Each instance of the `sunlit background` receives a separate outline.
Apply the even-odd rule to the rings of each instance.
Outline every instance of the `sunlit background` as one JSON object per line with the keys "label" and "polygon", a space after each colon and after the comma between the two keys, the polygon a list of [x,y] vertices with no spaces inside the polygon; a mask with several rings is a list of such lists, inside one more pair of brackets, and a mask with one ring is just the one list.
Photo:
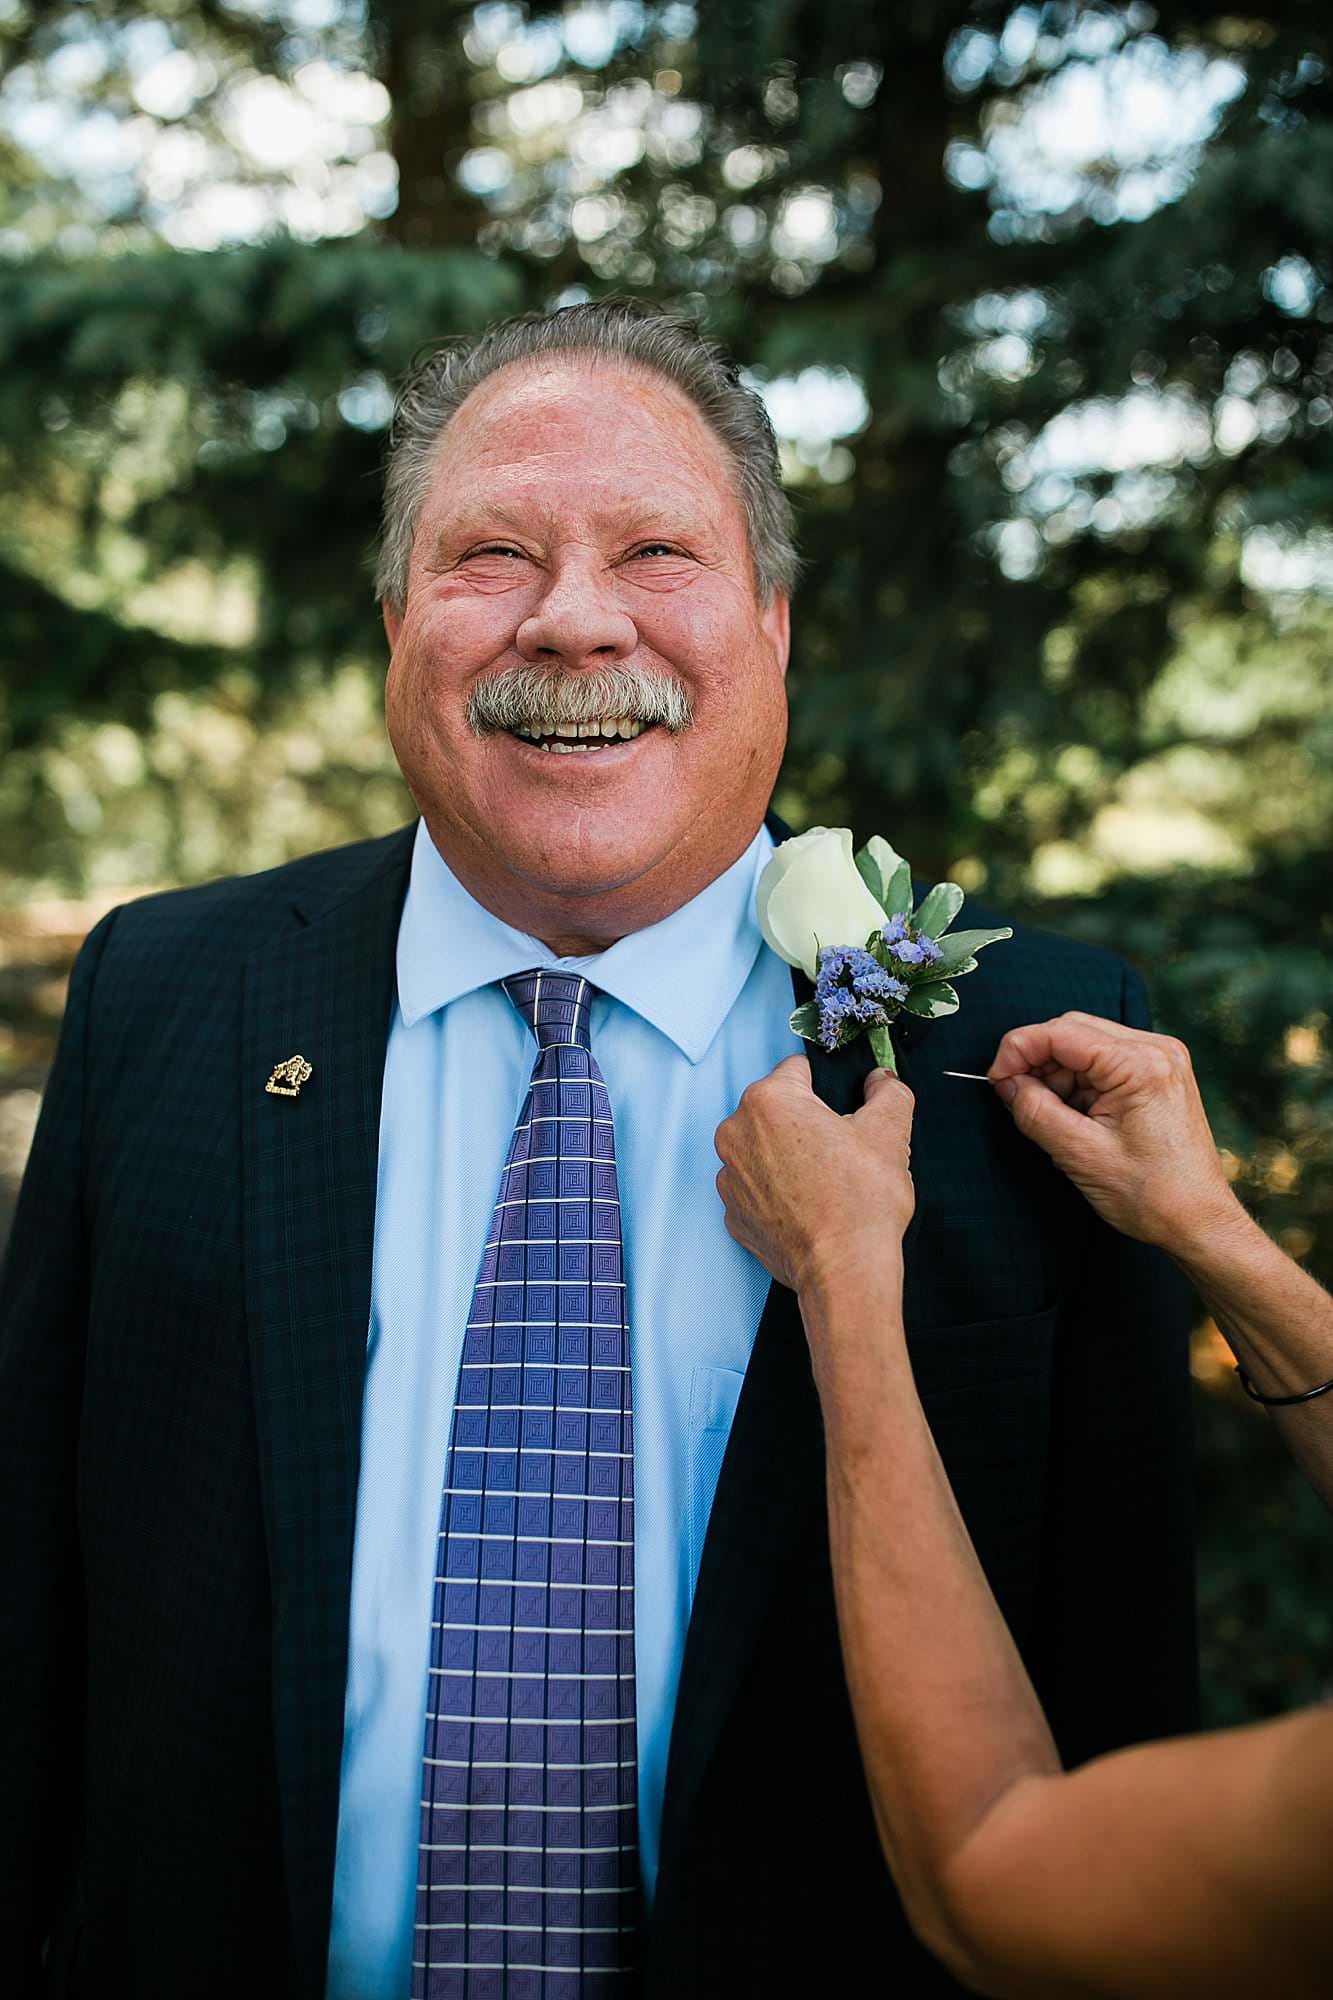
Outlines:
{"label": "sunlit background", "polygon": [[[367,569],[394,381],[421,345],[505,314],[629,290],[698,314],[738,351],[775,424],[808,568],[797,602],[792,744],[776,802],[789,821],[886,829],[917,864],[1008,910],[1129,952],[1147,971],[1164,1022],[1193,1046],[1231,1178],[1288,1250],[1333,1273],[1333,1071],[1329,1055],[1333,576],[1333,58],[1326,5],[918,4],[464,5],[401,0],[174,0],[156,8],[0,0],[0,647],[0,1227],[13,1204],[77,942],[103,908],[146,889],[253,867],[402,823],[410,811],[381,727],[383,645]],[[1324,1522],[1235,1388],[1215,1331],[1198,1337],[1208,1712],[1223,1721],[1309,1699],[1326,1684],[1333,1631]]]}

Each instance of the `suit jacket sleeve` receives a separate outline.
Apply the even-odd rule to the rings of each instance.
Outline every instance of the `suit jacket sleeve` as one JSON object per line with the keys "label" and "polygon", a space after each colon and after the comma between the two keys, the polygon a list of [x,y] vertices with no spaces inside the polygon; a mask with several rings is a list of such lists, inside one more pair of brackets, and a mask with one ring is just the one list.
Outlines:
{"label": "suit jacket sleeve", "polygon": [[[1197,1641],[1194,1610],[1193,1471],[1189,1337],[1193,1315],[1193,1296],[1168,1257],[1113,1231],[1088,1210],[1089,1234],[1079,1263],[1084,1276],[1064,1312],[1058,1340],[1050,1440],[1051,1460],[1033,1667],[1064,1760],[1070,1764],[1123,1744],[1191,1730],[1198,1722]],[[1126,966],[1120,1015],[1131,1027],[1150,1027],[1147,997],[1138,974]]]}
{"label": "suit jacket sleeve", "polygon": [[0,1279],[0,1594],[8,1633],[0,1654],[0,1978],[7,1993],[25,1996],[42,1990],[42,1954],[57,1913],[52,1905],[63,1862],[78,1839],[83,1692],[83,1604],[76,1509],[76,1460],[88,1293],[82,1160],[88,1015],[99,963],[114,921],[114,912],[87,939],[73,971],[69,1000]]}

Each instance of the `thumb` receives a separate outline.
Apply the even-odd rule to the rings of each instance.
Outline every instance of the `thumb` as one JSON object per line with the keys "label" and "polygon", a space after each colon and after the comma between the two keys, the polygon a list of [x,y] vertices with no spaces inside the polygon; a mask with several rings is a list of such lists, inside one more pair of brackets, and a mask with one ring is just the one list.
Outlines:
{"label": "thumb", "polygon": [[867,1112],[876,1119],[885,1119],[905,1132],[910,1130],[915,1110],[914,1094],[906,1083],[894,1073],[876,1068],[867,1075],[864,1085],[864,1102],[855,1115],[859,1117]]}
{"label": "thumb", "polygon": [[1041,1080],[1029,1073],[1004,1080],[998,1087],[999,1094],[1008,1105],[1019,1132],[1043,1149],[1061,1168],[1087,1163],[1107,1138],[1096,1122],[1067,1104]]}

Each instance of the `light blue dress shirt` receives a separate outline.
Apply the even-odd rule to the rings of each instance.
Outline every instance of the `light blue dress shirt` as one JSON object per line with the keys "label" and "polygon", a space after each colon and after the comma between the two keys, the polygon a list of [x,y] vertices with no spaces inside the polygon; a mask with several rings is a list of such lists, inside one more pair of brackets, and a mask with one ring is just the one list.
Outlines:
{"label": "light blue dress shirt", "polygon": [[674,1705],[705,1527],[769,1282],[763,1268],[726,1233],[713,1135],[748,1083],[802,1046],[787,1025],[793,1002],[790,969],[764,945],[754,915],[754,886],[774,844],[764,828],[733,867],[671,916],[591,957],[558,960],[542,943],[506,925],[470,898],[419,825],[397,948],[398,997],[387,1048],[380,1133],[372,1288],[350,1610],[350,1645],[327,2000],[403,2000],[409,1992],[432,1589],[443,1477],[465,1322],[507,1148],[536,1057],[535,1041],[496,981],[534,965],[580,970],[600,989],[591,1012],[592,1045],[613,1105],[629,1301],[635,1430],[636,1656],[641,1864],[647,1896],[655,1889],[664,1781]]}

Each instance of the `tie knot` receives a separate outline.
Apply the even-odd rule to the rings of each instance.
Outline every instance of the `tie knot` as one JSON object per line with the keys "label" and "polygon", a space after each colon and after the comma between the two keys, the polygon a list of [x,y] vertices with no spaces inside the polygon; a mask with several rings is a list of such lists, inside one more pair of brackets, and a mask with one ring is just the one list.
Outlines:
{"label": "tie knot", "polygon": [[584,976],[540,969],[514,975],[501,982],[510,1000],[536,1038],[540,1052],[556,1046],[577,1046],[590,1050],[590,1004],[594,989]]}

